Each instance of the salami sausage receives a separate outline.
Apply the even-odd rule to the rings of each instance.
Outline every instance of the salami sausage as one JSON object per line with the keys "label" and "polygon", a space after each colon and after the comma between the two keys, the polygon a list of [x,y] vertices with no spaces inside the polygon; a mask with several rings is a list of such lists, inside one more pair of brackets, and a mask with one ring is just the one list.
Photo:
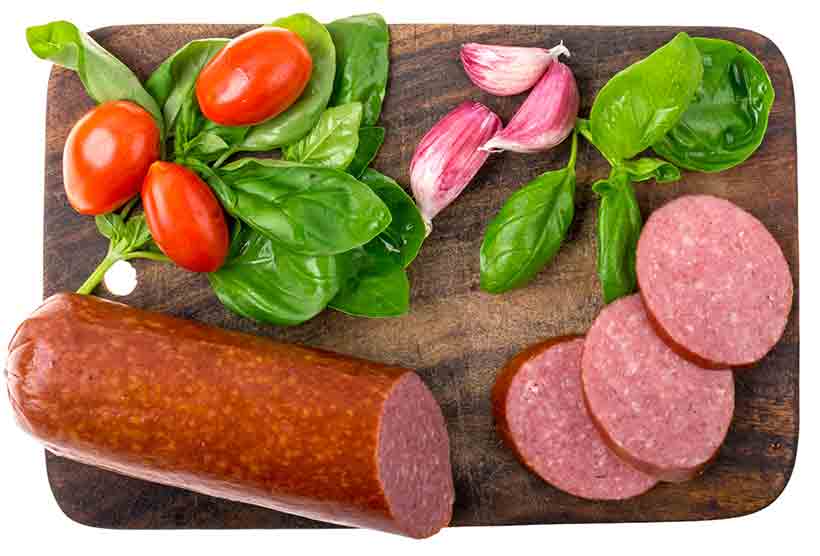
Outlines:
{"label": "salami sausage", "polygon": [[788,265],[775,239],[755,217],[728,201],[711,196],[697,195],[678,198],[655,211],[647,221],[639,240],[636,259],[637,279],[646,309],[660,336],[678,353],[702,367],[717,368],[748,366],[758,361],[773,348],[783,334],[792,305],[793,285]]}
{"label": "salami sausage", "polygon": [[606,447],[589,416],[582,399],[580,379],[580,368],[584,339],[580,337],[567,337],[550,340],[533,346],[513,358],[499,375],[493,390],[493,405],[498,431],[525,466],[557,488],[579,497],[604,500],[625,499],[644,493],[657,483],[656,479],[627,465]]}
{"label": "salami sausage", "polygon": [[716,455],[728,431],[734,408],[734,385],[732,372],[728,370],[705,370],[678,356],[656,335],[647,318],[639,294],[616,300],[603,309],[588,332],[583,352],[581,379],[584,397],[591,416],[608,445],[621,457],[643,471],[666,481],[683,481],[696,476]]}
{"label": "salami sausage", "polygon": [[430,391],[413,371],[215,328],[86,296],[59,294],[51,298],[20,326],[10,345],[6,371],[10,398],[19,424],[58,455],[134,477],[339,524],[372,528],[419,538],[432,535],[450,522],[454,495],[447,433],[442,413]]}

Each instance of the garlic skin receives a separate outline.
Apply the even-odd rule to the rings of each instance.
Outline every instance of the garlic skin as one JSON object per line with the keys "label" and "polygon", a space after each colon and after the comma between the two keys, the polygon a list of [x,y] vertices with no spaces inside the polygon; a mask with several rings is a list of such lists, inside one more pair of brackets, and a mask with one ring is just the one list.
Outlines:
{"label": "garlic skin", "polygon": [[445,116],[427,132],[415,150],[410,166],[410,181],[412,192],[427,226],[428,234],[431,228],[430,222],[442,210],[455,200],[477,173],[489,156],[489,152],[479,148],[498,132],[502,125],[500,118],[487,107],[477,102],[465,101]]}
{"label": "garlic skin", "polygon": [[570,67],[557,61],[550,66],[505,128],[500,131],[481,148],[494,153],[505,150],[525,153],[529,153],[547,150],[557,145],[567,138],[572,131],[579,111],[580,97],[576,81]]}
{"label": "garlic skin", "polygon": [[476,43],[468,43],[461,46],[460,56],[464,69],[471,81],[482,90],[498,96],[508,96],[521,93],[533,87],[552,63],[560,55],[570,56],[569,50],[561,43],[551,49],[489,45]]}

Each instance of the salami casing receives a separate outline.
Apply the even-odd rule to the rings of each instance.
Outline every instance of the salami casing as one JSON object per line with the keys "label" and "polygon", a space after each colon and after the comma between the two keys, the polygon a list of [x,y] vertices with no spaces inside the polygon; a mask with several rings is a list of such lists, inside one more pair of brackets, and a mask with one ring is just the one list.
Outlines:
{"label": "salami casing", "polygon": [[367,527],[414,537],[428,537],[449,523],[454,496],[447,434],[442,413],[428,388],[413,371],[215,328],[86,296],[60,294],[53,296],[20,326],[10,345],[6,371],[10,398],[19,424],[56,454],[134,477],[344,525]]}

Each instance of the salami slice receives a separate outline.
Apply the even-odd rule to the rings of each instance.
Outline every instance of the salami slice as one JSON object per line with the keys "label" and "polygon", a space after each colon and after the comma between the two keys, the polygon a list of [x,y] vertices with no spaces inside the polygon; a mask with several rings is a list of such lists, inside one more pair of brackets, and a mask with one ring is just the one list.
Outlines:
{"label": "salami slice", "polygon": [[588,332],[583,354],[581,379],[584,397],[593,420],[607,443],[616,453],[636,467],[663,480],[682,481],[696,476],[716,455],[728,431],[734,408],[734,385],[732,372],[728,370],[705,370],[678,356],[657,336],[648,320],[639,294],[616,300],[603,309]]}
{"label": "salami slice", "polygon": [[535,345],[512,359],[498,377],[493,392],[493,405],[498,429],[501,435],[524,464],[550,484],[573,495],[589,499],[626,499],[643,493],[656,484],[657,480],[627,465],[606,447],[590,418],[582,400],[580,380],[580,364],[584,341],[581,337],[555,339]]}
{"label": "salami slice", "polygon": [[792,305],[793,285],[788,265],[778,244],[758,219],[729,201],[706,195],[681,197],[656,210],[647,221],[638,243],[636,265],[638,283],[646,309],[659,334],[678,353],[703,367],[716,368],[747,366],[756,362],[772,349],[783,334]]}

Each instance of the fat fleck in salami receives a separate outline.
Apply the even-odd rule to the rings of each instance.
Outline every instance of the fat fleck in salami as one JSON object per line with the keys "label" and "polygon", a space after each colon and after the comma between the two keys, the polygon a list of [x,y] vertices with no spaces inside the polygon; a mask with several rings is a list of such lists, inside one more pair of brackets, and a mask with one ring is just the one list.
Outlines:
{"label": "fat fleck in salami", "polygon": [[680,354],[703,367],[720,368],[752,365],[771,350],[783,334],[792,304],[793,284],[787,263],[775,239],[755,217],[728,201],[711,196],[699,195],[681,197],[656,210],[647,221],[638,243],[636,264],[638,284],[648,313],[659,334]]}
{"label": "fat fleck in salami", "polygon": [[656,479],[624,463],[606,447],[589,416],[582,399],[580,379],[580,366],[584,340],[578,337],[556,339],[535,345],[513,358],[498,377],[493,392],[493,404],[498,431],[523,463],[550,484],[566,492],[583,498],[608,500],[629,498],[645,492],[657,483]]}
{"label": "fat fleck in salami", "polygon": [[52,297],[21,325],[10,345],[7,366],[8,390],[19,424],[57,454],[127,475],[339,524],[372,528],[415,537],[428,537],[449,523],[454,498],[448,439],[442,413],[428,388],[413,371],[218,329],[85,296],[62,294]]}
{"label": "fat fleck in salami", "polygon": [[734,386],[732,373],[728,370],[705,370],[678,356],[656,335],[647,318],[639,294],[616,300],[601,311],[587,334],[582,360],[581,382],[586,403],[592,417],[607,443],[616,453],[636,467],[663,480],[682,481],[697,475],[716,454],[728,431],[734,408]]}

